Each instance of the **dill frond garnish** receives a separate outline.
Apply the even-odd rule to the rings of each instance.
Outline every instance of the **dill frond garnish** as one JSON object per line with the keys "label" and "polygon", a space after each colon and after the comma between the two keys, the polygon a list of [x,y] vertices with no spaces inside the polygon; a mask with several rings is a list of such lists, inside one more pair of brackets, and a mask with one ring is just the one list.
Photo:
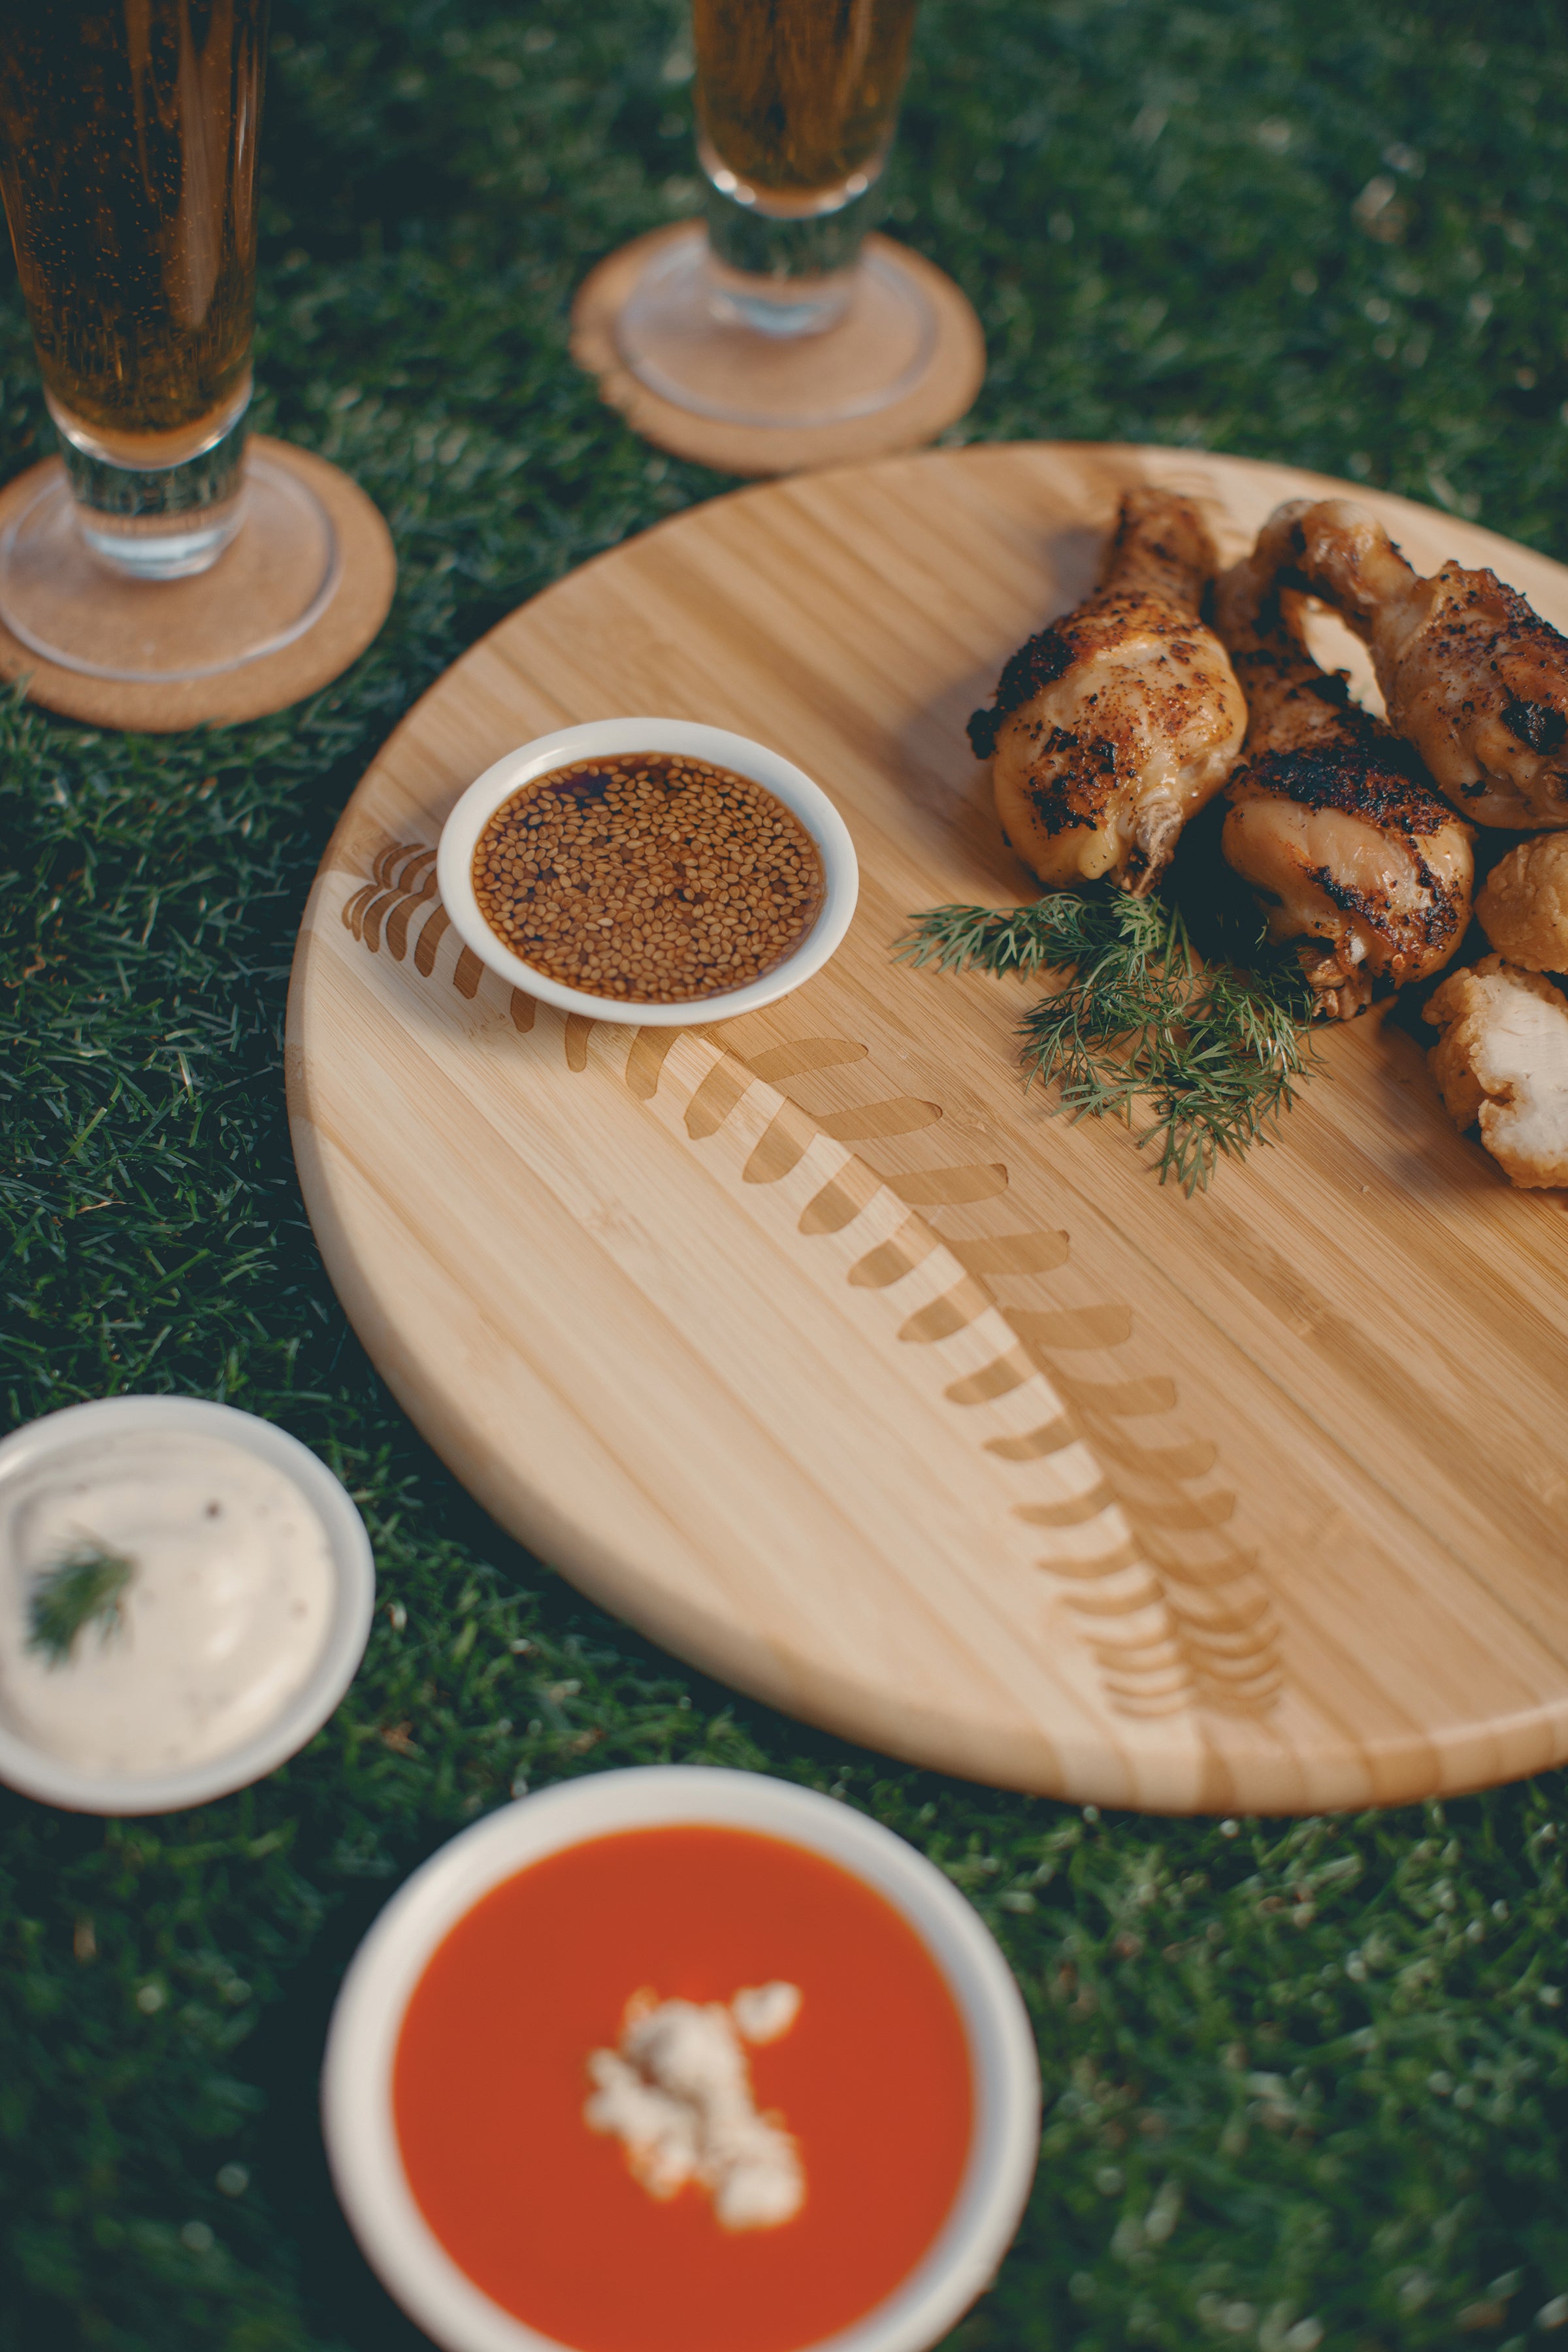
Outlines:
{"label": "dill frond garnish", "polygon": [[1239,1157],[1293,1099],[1310,1057],[1310,991],[1298,967],[1258,945],[1259,968],[1246,971],[1222,959],[1205,962],[1194,949],[1182,911],[1153,896],[1055,891],[1021,908],[942,906],[917,917],[895,954],[911,964],[1061,978],[1026,1017],[1020,1031],[1026,1079],[1058,1083],[1060,1108],[1074,1118],[1113,1115],[1132,1125],[1135,1105],[1145,1104],[1152,1116],[1136,1144],[1154,1147],[1160,1181],[1174,1179],[1188,1195],[1206,1187],[1221,1154]]}
{"label": "dill frond garnish", "polygon": [[132,1559],[91,1544],[85,1544],[35,1578],[29,1600],[28,1648],[45,1653],[52,1667],[68,1662],[79,1636],[96,1622],[101,1641],[108,1641],[121,1629],[124,1598],[136,1568]]}

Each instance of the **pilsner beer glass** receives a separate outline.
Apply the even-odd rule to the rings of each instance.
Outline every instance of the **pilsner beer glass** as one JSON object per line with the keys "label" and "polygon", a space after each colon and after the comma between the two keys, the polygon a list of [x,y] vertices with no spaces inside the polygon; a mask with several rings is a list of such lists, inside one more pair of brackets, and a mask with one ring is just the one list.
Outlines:
{"label": "pilsner beer glass", "polygon": [[698,415],[767,426],[811,425],[873,413],[908,392],[930,356],[936,324],[919,285],[861,249],[879,209],[879,184],[893,142],[917,0],[693,0],[697,152],[706,180],[707,241],[675,244],[655,257],[622,312],[617,332],[623,359],[653,391]]}
{"label": "pilsner beer glass", "polygon": [[[47,403],[64,461],[0,537],[0,620],[31,649],[67,667],[110,679],[170,680],[211,675],[293,641],[319,614],[336,581],[336,550],[329,517],[297,477],[246,451],[256,266],[256,173],[268,0],[0,0],[0,185]],[[181,596],[168,585],[216,568],[210,584]]]}

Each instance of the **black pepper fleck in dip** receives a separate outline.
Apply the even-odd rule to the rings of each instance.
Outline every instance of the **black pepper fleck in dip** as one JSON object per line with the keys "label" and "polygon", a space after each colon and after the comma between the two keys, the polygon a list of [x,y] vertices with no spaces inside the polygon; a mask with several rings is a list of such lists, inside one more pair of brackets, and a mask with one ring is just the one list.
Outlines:
{"label": "black pepper fleck in dip", "polygon": [[513,952],[549,979],[594,995],[644,1003],[687,1003],[747,986],[798,949],[816,920],[826,897],[822,861],[808,831],[779,798],[752,779],[710,763],[664,752],[580,760],[535,780],[496,810],[479,836],[472,868],[474,892],[484,920]]}

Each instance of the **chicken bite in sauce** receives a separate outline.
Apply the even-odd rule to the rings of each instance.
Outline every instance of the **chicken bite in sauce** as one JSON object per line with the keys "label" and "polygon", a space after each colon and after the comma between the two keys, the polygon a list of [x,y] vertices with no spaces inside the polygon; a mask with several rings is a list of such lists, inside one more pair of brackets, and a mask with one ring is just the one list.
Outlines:
{"label": "chicken bite in sauce", "polygon": [[1476,914],[1492,948],[1511,963],[1530,971],[1568,972],[1568,834],[1552,833],[1521,843],[1506,854],[1491,872],[1476,900]]}
{"label": "chicken bite in sauce", "polygon": [[1450,1116],[1461,1129],[1479,1124],[1480,1141],[1518,1188],[1533,1189],[1568,1186],[1568,997],[1540,974],[1519,971],[1495,954],[1447,977],[1425,1008],[1425,1018],[1443,1032],[1428,1058]]}
{"label": "chicken bite in sauce", "polygon": [[1423,779],[1407,747],[1350,698],[1344,675],[1322,671],[1301,638],[1302,598],[1279,589],[1271,553],[1260,548],[1221,578],[1215,619],[1246,692],[1251,716],[1241,764],[1230,782],[1221,845],[1226,860],[1258,892],[1274,939],[1294,941],[1322,1014],[1348,1019],[1369,1002],[1374,979],[1398,985],[1431,975],[1454,954],[1469,919],[1473,869],[1470,829]]}
{"label": "chicken bite in sauce", "polygon": [[1148,894],[1169,864],[1183,826],[1222,786],[1238,754],[1246,728],[1246,707],[1225,651],[1199,616],[1200,598],[1217,561],[1211,537],[1190,499],[1146,487],[1125,495],[1099,587],[1080,605],[1028,641],[1005,666],[992,707],[973,713],[967,731],[977,758],[994,756],[993,782],[998,814],[1010,843],[1048,887],[1064,887],[1104,877],[1138,896]]}
{"label": "chicken bite in sauce", "polygon": [[1435,782],[1466,815],[1488,826],[1568,826],[1568,640],[1489,570],[1467,570],[1449,560],[1429,577],[1418,576],[1373,514],[1351,499],[1292,500],[1276,509],[1258,538],[1257,556],[1288,584],[1303,588],[1333,606],[1369,646],[1391,727],[1420,753]]}

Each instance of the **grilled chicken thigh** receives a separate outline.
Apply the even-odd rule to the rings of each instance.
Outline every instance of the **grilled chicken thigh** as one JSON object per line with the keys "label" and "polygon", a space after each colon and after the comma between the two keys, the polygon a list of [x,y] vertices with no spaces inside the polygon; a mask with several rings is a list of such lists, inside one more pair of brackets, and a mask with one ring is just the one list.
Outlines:
{"label": "grilled chicken thigh", "polygon": [[1222,845],[1225,857],[1253,887],[1266,908],[1271,937],[1294,940],[1323,1013],[1346,1019],[1367,1004],[1374,977],[1397,984],[1426,977],[1453,956],[1469,919],[1473,874],[1470,830],[1418,775],[1413,756],[1381,723],[1349,699],[1345,677],[1321,670],[1301,641],[1300,595],[1279,590],[1273,550],[1260,548],[1220,579],[1215,624],[1247,693],[1251,717],[1241,764],[1229,783]]}
{"label": "grilled chicken thigh", "polygon": [[1289,584],[1305,588],[1334,606],[1370,648],[1392,728],[1418,751],[1435,782],[1468,816],[1489,827],[1568,826],[1568,641],[1489,570],[1470,571],[1448,561],[1430,578],[1417,575],[1372,514],[1351,500],[1334,499],[1282,504],[1264,525],[1257,552]]}
{"label": "grilled chicken thigh", "polygon": [[1031,639],[1006,663],[991,708],[974,712],[967,730],[977,758],[994,755],[993,785],[1006,838],[1048,887],[1106,877],[1138,896],[1149,892],[1168,865],[1183,825],[1220,788],[1237,757],[1246,727],[1246,707],[1223,648],[1199,617],[1199,600],[1216,562],[1213,541],[1190,500],[1148,487],[1126,494],[1099,588],[1077,608]]}

